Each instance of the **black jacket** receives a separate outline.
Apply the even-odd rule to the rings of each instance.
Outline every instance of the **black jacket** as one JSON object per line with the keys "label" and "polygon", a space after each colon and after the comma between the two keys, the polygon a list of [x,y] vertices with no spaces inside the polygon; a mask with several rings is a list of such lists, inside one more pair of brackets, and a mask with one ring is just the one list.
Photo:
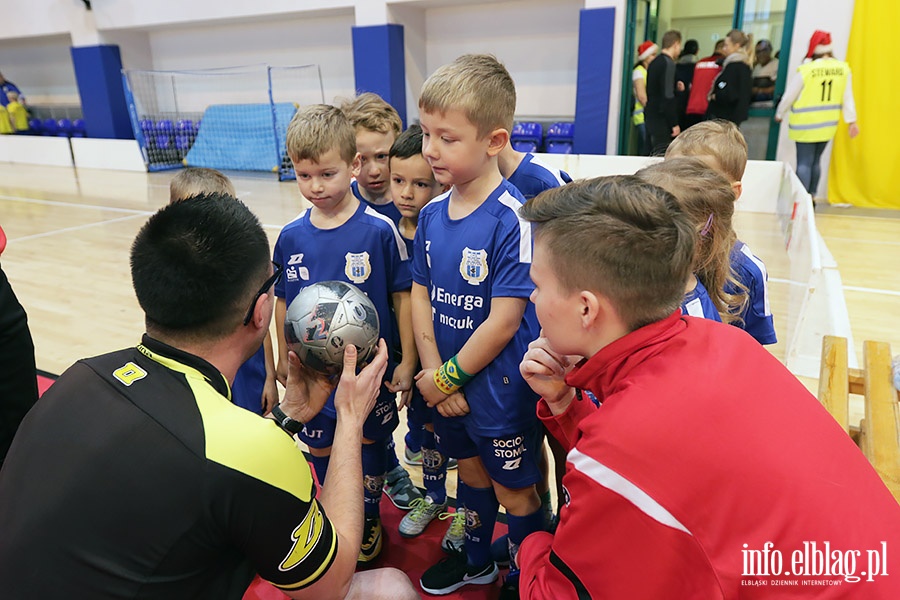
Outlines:
{"label": "black jacket", "polygon": [[647,76],[647,95],[648,101],[645,107],[645,118],[657,122],[663,118],[669,129],[678,125],[677,102],[675,95],[675,62],[665,54],[661,53],[649,64]]}
{"label": "black jacket", "polygon": [[741,61],[726,62],[725,67],[716,79],[713,85],[712,92],[713,96],[710,100],[708,114],[710,118],[719,118],[731,121],[738,125],[748,118],[749,108],[752,91],[752,72],[750,66]]}

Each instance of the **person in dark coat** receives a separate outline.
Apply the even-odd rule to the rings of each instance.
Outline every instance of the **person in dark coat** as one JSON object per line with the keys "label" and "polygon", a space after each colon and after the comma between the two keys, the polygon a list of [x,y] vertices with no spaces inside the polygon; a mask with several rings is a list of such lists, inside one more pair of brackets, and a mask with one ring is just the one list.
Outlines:
{"label": "person in dark coat", "polygon": [[725,56],[723,63],[723,69],[716,79],[710,92],[710,97],[708,117],[724,119],[739,125],[748,118],[749,108],[752,92],[752,79],[751,60],[749,55],[751,41],[750,37],[741,31],[734,29],[727,34],[723,48]]}

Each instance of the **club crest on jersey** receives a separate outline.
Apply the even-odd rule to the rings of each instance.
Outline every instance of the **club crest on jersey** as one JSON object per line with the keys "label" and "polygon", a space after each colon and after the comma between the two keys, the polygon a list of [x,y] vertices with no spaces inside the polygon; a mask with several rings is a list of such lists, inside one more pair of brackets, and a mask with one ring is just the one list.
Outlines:
{"label": "club crest on jersey", "polygon": [[484,249],[475,250],[465,247],[462,252],[462,259],[460,265],[460,273],[465,280],[471,285],[476,286],[486,279],[488,273],[487,254]]}
{"label": "club crest on jersey", "polygon": [[345,256],[346,260],[345,267],[345,274],[352,283],[356,284],[360,284],[366,281],[371,273],[371,266],[368,252],[356,253],[348,253]]}

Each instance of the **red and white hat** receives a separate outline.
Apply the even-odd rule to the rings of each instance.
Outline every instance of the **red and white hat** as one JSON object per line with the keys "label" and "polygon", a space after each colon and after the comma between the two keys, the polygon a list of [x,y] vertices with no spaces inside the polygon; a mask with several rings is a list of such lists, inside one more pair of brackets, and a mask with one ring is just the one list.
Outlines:
{"label": "red and white hat", "polygon": [[816,30],[811,37],[806,58],[811,58],[815,55],[821,55],[827,53],[832,52],[832,43],[831,34],[828,32],[820,30]]}
{"label": "red and white hat", "polygon": [[648,40],[640,44],[638,48],[638,61],[642,61],[657,53],[659,48],[654,42]]}

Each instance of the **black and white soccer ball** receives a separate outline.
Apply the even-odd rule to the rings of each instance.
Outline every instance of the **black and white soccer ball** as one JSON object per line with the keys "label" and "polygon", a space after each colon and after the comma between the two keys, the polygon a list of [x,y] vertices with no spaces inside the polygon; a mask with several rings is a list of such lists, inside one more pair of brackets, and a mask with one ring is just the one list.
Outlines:
{"label": "black and white soccer ball", "polygon": [[379,336],[379,319],[375,306],[366,294],[351,284],[341,281],[323,281],[304,287],[292,301],[287,309],[284,327],[286,341],[306,367],[328,375],[334,375],[341,372],[343,365],[343,352],[346,346],[351,344],[357,347],[357,365],[364,365],[374,356]]}

